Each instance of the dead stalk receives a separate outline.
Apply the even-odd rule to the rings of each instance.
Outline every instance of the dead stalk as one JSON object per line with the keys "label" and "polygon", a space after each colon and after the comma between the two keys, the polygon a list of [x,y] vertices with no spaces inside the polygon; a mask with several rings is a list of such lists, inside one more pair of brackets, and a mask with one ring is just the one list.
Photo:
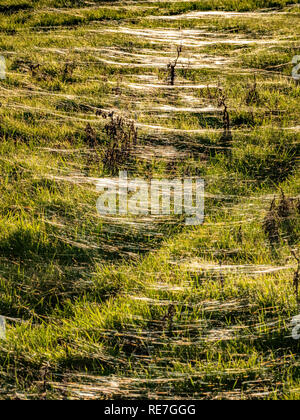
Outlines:
{"label": "dead stalk", "polygon": [[221,95],[219,96],[218,105],[219,107],[223,107],[223,128],[224,130],[221,139],[221,143],[225,146],[223,147],[227,150],[231,143],[232,139],[231,129],[230,124],[230,116],[229,114],[227,101],[228,99],[225,93],[221,91]]}
{"label": "dead stalk", "polygon": [[297,268],[294,274],[293,283],[293,285],[295,292],[297,302],[299,305],[299,289],[300,271],[300,258],[292,248],[291,251],[291,252],[293,256],[297,262]]}
{"label": "dead stalk", "polygon": [[104,127],[106,133],[109,141],[106,148],[103,160],[104,166],[108,169],[114,172],[118,167],[120,165],[126,162],[134,146],[136,146],[138,139],[138,131],[133,120],[129,120],[119,115],[117,115],[113,112],[108,113],[103,111],[99,111],[96,113],[108,121],[107,122]]}
{"label": "dead stalk", "polygon": [[169,72],[169,81],[170,85],[174,86],[175,82],[176,74],[176,67],[178,63],[178,61],[182,52],[182,46],[178,46],[177,49],[177,56],[174,62],[170,62],[167,67],[167,68]]}

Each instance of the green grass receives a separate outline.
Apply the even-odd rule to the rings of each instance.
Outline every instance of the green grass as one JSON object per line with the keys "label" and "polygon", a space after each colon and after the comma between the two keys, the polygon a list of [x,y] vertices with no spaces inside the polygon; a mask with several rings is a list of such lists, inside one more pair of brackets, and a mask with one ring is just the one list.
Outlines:
{"label": "green grass", "polygon": [[[300,88],[291,77],[293,55],[299,55],[299,1],[213,1],[118,4],[106,1],[93,6],[83,1],[23,1],[3,1],[0,7],[0,54],[6,57],[7,76],[0,84],[0,315],[7,317],[7,338],[0,341],[0,399],[164,398],[175,397],[210,399],[299,399],[299,341],[292,339],[291,319],[300,312],[292,282],[298,266],[292,252],[299,252],[299,100]],[[101,109],[110,109],[139,123],[139,146],[119,168],[128,170],[131,177],[150,178],[202,176],[206,184],[205,221],[200,227],[186,227],[181,219],[102,218],[97,214],[95,178],[112,175],[103,162],[108,140],[104,127],[105,121],[95,113]],[[217,88],[149,88],[148,84],[166,84],[167,69],[159,63],[176,57],[176,47],[169,31],[179,32],[179,28],[205,32],[194,35],[193,41],[216,41],[193,46],[187,32],[182,55],[191,64],[176,70],[176,85],[218,85],[225,93],[230,116],[232,140],[228,143],[223,140],[222,108],[218,108]],[[157,20],[148,16],[173,15],[202,10],[257,11],[261,9],[277,12],[259,17],[246,15],[239,17],[205,16],[201,19]],[[86,127],[88,122],[93,127],[98,144],[96,148],[90,147]],[[213,63],[217,56],[229,60],[224,66]],[[74,69],[66,76],[66,63],[74,63]],[[251,97],[256,74],[256,96]],[[211,106],[209,113],[196,110]]]}

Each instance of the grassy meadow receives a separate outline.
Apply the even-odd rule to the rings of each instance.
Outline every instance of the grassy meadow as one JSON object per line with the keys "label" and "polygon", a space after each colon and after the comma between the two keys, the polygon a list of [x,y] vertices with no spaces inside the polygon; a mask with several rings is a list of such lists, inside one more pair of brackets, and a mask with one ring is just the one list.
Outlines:
{"label": "grassy meadow", "polygon": [[[2,0],[0,6],[0,53],[6,60],[6,76],[0,83],[0,312],[6,320],[6,338],[0,341],[0,399],[272,399],[300,399],[300,342],[292,337],[292,318],[300,314],[299,276],[300,188],[299,163],[300,135],[300,84],[292,78],[293,56],[300,55],[299,36],[300,1],[294,0],[102,1],[66,0]],[[97,211],[96,178],[115,176],[119,170],[127,170],[130,178],[203,178],[205,182],[205,220],[201,226],[186,226],[183,219],[172,216],[138,217],[100,216]],[[126,151],[113,150],[116,140],[109,125],[119,116],[123,123],[134,121],[123,137],[131,137],[133,125],[137,138]],[[169,73],[178,53],[179,57],[171,82]]]}

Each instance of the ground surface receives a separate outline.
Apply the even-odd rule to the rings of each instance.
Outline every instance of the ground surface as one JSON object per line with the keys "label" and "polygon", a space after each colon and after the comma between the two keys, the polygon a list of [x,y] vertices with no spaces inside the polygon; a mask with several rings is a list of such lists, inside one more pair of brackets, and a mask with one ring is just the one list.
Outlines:
{"label": "ground surface", "polygon": [[[292,77],[292,58],[299,54],[299,1],[220,0],[147,2],[133,1],[113,2],[2,0],[0,7],[0,52],[7,61],[7,78],[0,81],[0,223],[0,314],[7,318],[7,338],[0,342],[0,398],[136,398],[277,399],[300,398],[299,341],[292,339],[291,319],[299,313],[296,296],[299,231],[299,102],[300,88]],[[127,169],[130,176],[149,178],[202,177],[206,183],[205,221],[202,226],[188,227],[175,218],[102,218],[97,214],[95,178],[113,175],[116,169],[102,164],[110,140],[103,130],[105,122],[98,110],[113,111],[135,121],[138,131],[138,143],[117,169]],[[176,70],[175,86],[169,86],[167,65],[176,58],[178,46],[183,48]],[[223,110],[219,100],[222,94],[228,107],[231,134],[224,135]]]}

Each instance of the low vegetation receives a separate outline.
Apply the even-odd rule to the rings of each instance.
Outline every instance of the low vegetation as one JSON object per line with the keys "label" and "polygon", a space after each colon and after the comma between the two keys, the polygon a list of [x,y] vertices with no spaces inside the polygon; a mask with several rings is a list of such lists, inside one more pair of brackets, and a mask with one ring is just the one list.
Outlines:
{"label": "low vegetation", "polygon": [[[6,79],[0,81],[0,314],[6,318],[6,340],[0,340],[0,399],[180,398],[221,399],[300,399],[299,359],[300,342],[292,337],[293,320],[299,313],[299,140],[299,86],[292,77],[292,57],[299,54],[299,1],[276,0],[135,2],[42,0],[2,0],[0,7],[0,54],[5,57],[7,68]],[[199,226],[186,226],[182,217],[101,217],[97,212],[96,178],[118,175],[119,170],[127,171],[130,178],[154,179],[194,177],[205,179],[205,222]]]}

